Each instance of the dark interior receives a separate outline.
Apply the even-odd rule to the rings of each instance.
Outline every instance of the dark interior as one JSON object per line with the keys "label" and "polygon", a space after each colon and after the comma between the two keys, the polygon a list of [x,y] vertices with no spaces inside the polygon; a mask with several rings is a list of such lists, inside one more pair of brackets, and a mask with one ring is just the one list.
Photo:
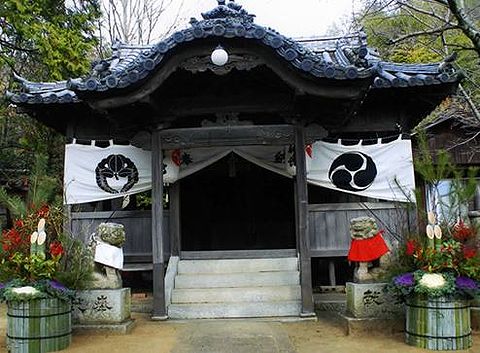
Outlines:
{"label": "dark interior", "polygon": [[293,180],[267,170],[245,160],[232,153],[216,163],[192,175],[181,180],[181,212],[182,242],[181,246],[183,251],[240,250],[269,249],[295,249],[295,233]]}

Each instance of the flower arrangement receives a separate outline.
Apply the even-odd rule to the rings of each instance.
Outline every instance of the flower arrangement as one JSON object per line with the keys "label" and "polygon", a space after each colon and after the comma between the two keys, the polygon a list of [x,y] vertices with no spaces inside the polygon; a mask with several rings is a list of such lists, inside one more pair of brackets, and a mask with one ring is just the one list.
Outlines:
{"label": "flower arrangement", "polygon": [[415,295],[421,298],[430,299],[444,297],[472,299],[480,294],[480,242],[476,228],[460,219],[453,227],[437,225],[435,214],[429,212],[428,217],[428,224],[426,228],[426,236],[417,237],[408,239],[404,245],[399,251],[396,272],[386,290],[391,292],[398,298],[403,301]]}
{"label": "flower arrangement", "polygon": [[[3,231],[0,237],[0,300],[13,301],[27,301],[32,299],[49,298],[69,299],[73,297],[74,292],[67,288],[76,282],[70,280],[68,272],[72,265],[68,263],[68,256],[70,252],[74,255],[79,248],[77,243],[72,240],[67,242],[68,238],[62,235],[63,215],[59,207],[50,207],[45,205],[14,221],[11,228]],[[89,274],[88,266],[84,266],[82,270]]]}

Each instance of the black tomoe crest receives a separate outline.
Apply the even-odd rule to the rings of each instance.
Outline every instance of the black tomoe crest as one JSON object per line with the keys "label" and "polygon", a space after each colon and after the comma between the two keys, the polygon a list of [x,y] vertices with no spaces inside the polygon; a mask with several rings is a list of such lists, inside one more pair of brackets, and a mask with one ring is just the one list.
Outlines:
{"label": "black tomoe crest", "polygon": [[[102,160],[96,167],[95,172],[97,185],[103,190],[109,193],[114,194],[129,191],[138,181],[138,171],[134,163],[128,158],[120,154],[112,154]],[[111,187],[108,183],[108,178],[114,178],[119,181],[119,177],[127,178],[127,182],[119,191]]]}
{"label": "black tomoe crest", "polygon": [[377,175],[377,169],[373,159],[369,156],[361,152],[348,152],[337,157],[330,166],[328,175],[333,184],[340,189],[351,191],[361,191],[366,189],[372,185]]}

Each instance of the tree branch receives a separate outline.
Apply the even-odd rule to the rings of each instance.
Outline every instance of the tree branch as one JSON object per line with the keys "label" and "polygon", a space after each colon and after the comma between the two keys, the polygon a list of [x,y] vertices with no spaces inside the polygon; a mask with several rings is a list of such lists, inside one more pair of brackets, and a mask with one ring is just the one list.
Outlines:
{"label": "tree branch", "polygon": [[445,26],[438,28],[430,30],[420,31],[409,33],[405,35],[395,38],[397,39],[392,39],[388,42],[391,44],[396,44],[398,43],[414,37],[425,36],[427,35],[440,34],[448,30],[456,29],[459,27],[452,25],[445,25]]}
{"label": "tree branch", "polygon": [[463,32],[472,42],[475,49],[480,57],[480,30],[477,29],[472,19],[466,14],[464,9],[460,7],[456,0],[446,0],[451,10],[453,15],[456,19],[458,23],[458,26]]}

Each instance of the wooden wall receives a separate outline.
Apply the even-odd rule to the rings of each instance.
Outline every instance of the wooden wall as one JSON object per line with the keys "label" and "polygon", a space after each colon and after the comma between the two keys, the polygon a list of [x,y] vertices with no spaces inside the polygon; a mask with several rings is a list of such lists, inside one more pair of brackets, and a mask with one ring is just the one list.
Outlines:
{"label": "wooden wall", "polygon": [[[350,243],[349,225],[350,219],[362,216],[370,216],[376,218],[379,228],[385,230],[386,239],[393,243],[401,239],[409,230],[416,228],[415,213],[393,203],[383,202],[374,203],[360,202],[348,203],[311,204],[308,206],[310,252],[312,257],[341,257],[347,255]],[[75,236],[85,241],[92,234],[99,223],[108,221],[125,224],[127,240],[124,249],[126,263],[133,263],[137,262],[150,263],[152,247],[151,238],[151,211],[109,211],[107,212],[84,212],[72,213],[72,231]],[[164,259],[168,261],[170,254],[169,219],[169,212],[165,210],[164,233],[165,254]]]}
{"label": "wooden wall", "polygon": [[407,209],[393,203],[384,202],[372,203],[347,203],[313,204],[309,205],[309,229],[310,251],[312,257],[329,257],[346,256],[348,252],[350,244],[350,234],[349,230],[350,220],[356,217],[367,216],[375,218],[380,229],[385,229],[385,237],[392,245],[396,241],[400,241],[407,231],[415,229],[415,212],[409,212]]}
{"label": "wooden wall", "polygon": [[[72,213],[72,234],[83,241],[87,241],[98,225],[103,222],[111,222],[124,224],[126,232],[126,242],[123,249],[124,250],[125,262],[130,263],[138,262],[151,263],[152,259],[151,220],[151,211],[107,211],[105,212],[80,212]],[[164,260],[168,261],[170,254],[169,215],[168,210],[164,210]]]}

